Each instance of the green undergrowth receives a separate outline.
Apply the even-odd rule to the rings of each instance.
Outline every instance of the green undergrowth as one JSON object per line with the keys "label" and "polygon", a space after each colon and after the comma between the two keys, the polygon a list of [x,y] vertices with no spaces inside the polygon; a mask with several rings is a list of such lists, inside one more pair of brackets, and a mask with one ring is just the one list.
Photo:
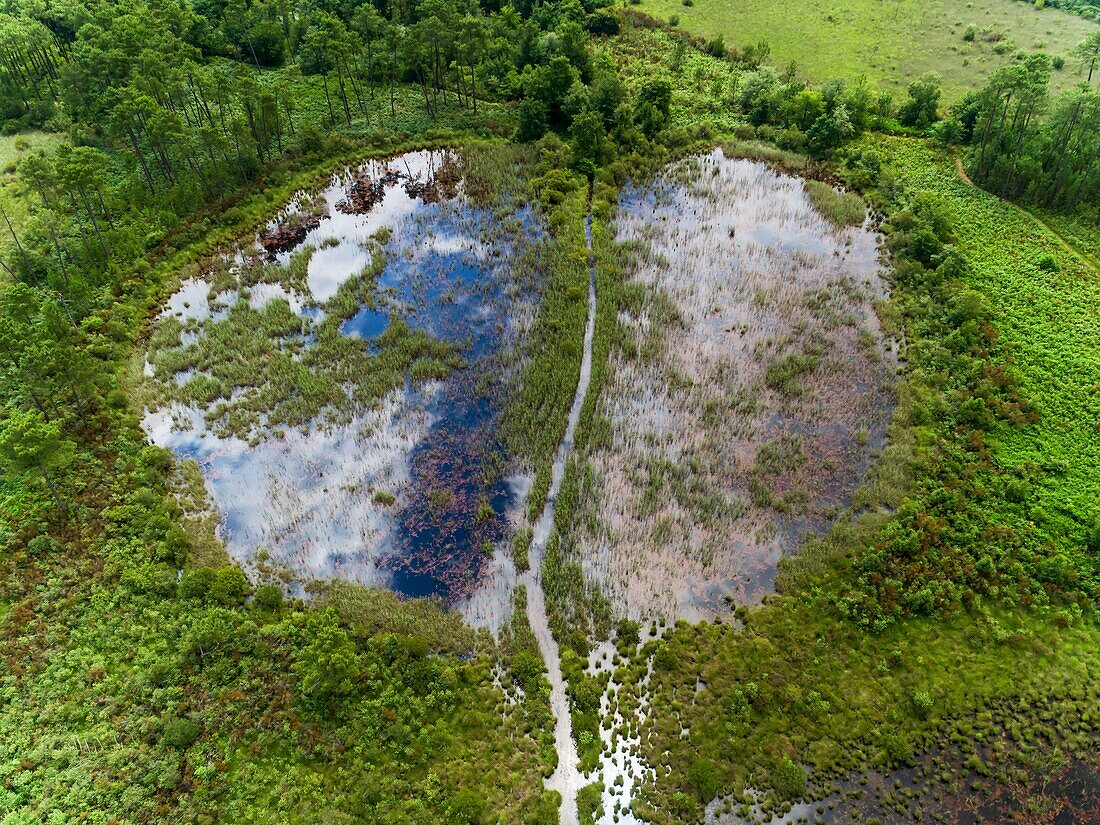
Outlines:
{"label": "green undergrowth", "polygon": [[332,608],[354,637],[367,638],[382,633],[390,633],[408,637],[421,637],[426,643],[429,650],[462,656],[491,651],[493,646],[492,640],[486,638],[484,629],[479,632],[464,622],[461,616],[437,602],[426,599],[405,600],[385,588],[361,586],[337,580],[311,582],[309,588],[318,608]]}
{"label": "green undergrowth", "polygon": [[[828,620],[828,606],[819,598],[789,598],[747,614],[747,627],[739,632],[730,624],[679,625],[663,644],[671,654],[655,665],[652,703],[668,710],[653,717],[647,758],[655,767],[678,766],[669,780],[648,788],[637,808],[657,823],[696,821],[703,805],[721,788],[736,791],[743,786],[773,787],[773,773],[785,758],[806,766],[819,791],[850,773],[899,763],[936,745],[951,729],[951,720],[964,719],[1020,698],[1026,710],[1011,721],[1026,739],[1046,725],[1061,726],[1041,710],[1052,697],[1069,697],[1080,713],[1090,706],[1100,665],[1097,649],[1100,633],[1092,624],[1062,629],[1023,613],[991,613],[978,621],[965,614],[950,620],[914,620],[873,638],[848,623]],[[703,777],[718,780],[705,788]],[[971,748],[982,740],[971,735]]]}
{"label": "green undergrowth", "polygon": [[1060,213],[1028,207],[1031,212],[1047,227],[1056,234],[1073,249],[1094,272],[1100,273],[1100,227],[1097,223],[1095,210],[1088,210],[1073,214]]}
{"label": "green undergrowth", "polygon": [[[499,659],[505,666],[501,680],[507,696],[515,700],[525,719],[525,733],[538,742],[539,763],[544,777],[549,777],[557,767],[557,753],[555,744],[554,721],[550,706],[550,684],[546,676],[546,668],[536,639],[527,619],[526,605],[527,599],[525,585],[519,585],[514,594],[511,621],[501,630],[499,642]],[[556,813],[559,802],[555,801],[552,810]]]}
{"label": "green undergrowth", "polygon": [[120,432],[106,463],[95,450],[81,453],[82,467],[98,483],[80,497],[88,506],[101,494],[102,538],[87,544],[80,532],[54,532],[47,551],[27,538],[37,527],[23,527],[10,541],[18,549],[5,557],[4,600],[14,605],[5,617],[0,715],[2,809],[36,819],[55,811],[106,812],[135,821],[311,821],[332,817],[379,821],[399,814],[416,821],[444,821],[471,807],[521,820],[544,805],[539,789],[541,723],[529,720],[525,707],[506,706],[492,682],[493,653],[453,616],[428,603],[380,599],[351,585],[332,586],[312,609],[282,600],[279,589],[250,587],[238,569],[191,570],[177,586],[176,568],[188,550],[186,537],[172,523],[179,506],[167,480],[171,457],[157,448],[142,447],[133,429]]}
{"label": "green undergrowth", "polygon": [[[0,262],[7,266],[14,266],[14,257],[19,254],[11,234],[12,229],[18,234],[22,232],[30,216],[30,210],[35,194],[18,177],[16,170],[19,161],[38,151],[51,151],[63,142],[65,136],[47,132],[35,131],[11,135],[0,135],[0,207],[7,218],[0,217]],[[0,283],[9,280],[9,273],[0,266]],[[7,221],[11,223],[10,230]]]}
{"label": "green undergrowth", "polygon": [[[395,114],[391,116],[388,87],[377,86],[374,97],[365,99],[365,114],[357,108],[352,108],[352,123],[347,125],[339,116],[333,123],[332,130],[355,138],[370,139],[383,134],[416,134],[438,129],[462,129],[492,134],[509,134],[513,127],[513,115],[509,107],[493,100],[478,100],[478,115],[459,107],[441,106],[432,117],[425,112],[421,90],[413,83],[398,83],[395,88]],[[294,68],[284,69],[266,69],[257,73],[261,83],[270,87],[285,83],[294,96],[295,118],[304,124],[330,123],[323,82],[319,76],[304,76]]]}
{"label": "green undergrowth", "polygon": [[[1100,519],[1100,430],[1096,426],[1100,411],[1094,389],[1100,377],[1100,346],[1092,323],[1100,309],[1100,282],[1095,271],[1071,255],[1043,226],[1013,206],[966,185],[958,178],[949,159],[937,155],[927,143],[889,139],[883,142],[884,157],[894,168],[898,184],[910,190],[929,192],[928,199],[951,218],[954,243],[971,264],[959,280],[985,302],[999,334],[999,343],[1017,378],[1021,393],[1037,407],[1038,421],[1027,427],[998,426],[989,436],[992,453],[1003,466],[1039,468],[1026,491],[1027,507],[1011,500],[993,500],[1000,509],[997,515],[1015,530],[1034,526],[1041,540],[1050,543],[1075,563],[1083,562],[1089,537]],[[1096,244],[1096,235],[1079,228],[1075,240],[1087,250]],[[1058,271],[1052,273],[1043,266],[1048,255],[1058,262]]]}
{"label": "green undergrowth", "polygon": [[693,128],[705,123],[719,129],[732,128],[742,121],[736,110],[735,97],[739,79],[739,70],[730,63],[691,46],[676,33],[646,26],[646,21],[627,16],[624,21],[625,32],[608,40],[605,48],[626,83],[636,86],[648,79],[656,77],[667,79],[671,86],[670,120],[675,126]]}

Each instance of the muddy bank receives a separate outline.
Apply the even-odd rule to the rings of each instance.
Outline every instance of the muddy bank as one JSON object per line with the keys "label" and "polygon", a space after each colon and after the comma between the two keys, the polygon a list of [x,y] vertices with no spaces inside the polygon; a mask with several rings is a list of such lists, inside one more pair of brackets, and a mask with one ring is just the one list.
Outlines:
{"label": "muddy bank", "polygon": [[835,227],[812,207],[801,180],[781,174],[758,162],[730,159],[719,151],[682,161],[645,186],[627,187],[620,199],[615,237],[634,251],[627,280],[643,289],[645,297],[619,318],[629,331],[630,347],[614,354],[599,410],[612,434],[588,455],[592,472],[573,550],[623,615],[638,618],[670,617],[705,618],[728,611],[730,602],[753,603],[772,588],[779,556],[797,548],[803,535],[824,528],[862,480],[884,438],[893,403],[887,386],[895,371],[892,351],[882,342],[874,303],[883,297],[876,235],[866,227]]}

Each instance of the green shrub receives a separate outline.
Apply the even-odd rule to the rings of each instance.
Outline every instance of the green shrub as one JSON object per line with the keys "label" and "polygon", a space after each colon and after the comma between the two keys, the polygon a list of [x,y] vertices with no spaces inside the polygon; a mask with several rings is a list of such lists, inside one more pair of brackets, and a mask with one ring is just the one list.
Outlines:
{"label": "green shrub", "polygon": [[486,801],[474,791],[469,789],[463,789],[458,792],[452,800],[449,807],[456,823],[470,823],[470,825],[477,825],[484,821],[484,816],[488,807]]}
{"label": "green shrub", "polygon": [[886,762],[891,765],[905,764],[912,759],[914,752],[913,745],[905,735],[899,732],[892,731],[882,735],[880,741]]}
{"label": "green shrub", "polygon": [[771,774],[771,783],[773,788],[782,799],[791,801],[799,799],[804,796],[807,786],[807,775],[805,769],[800,765],[792,761],[789,757],[785,757],[773,770]]}
{"label": "green shrub", "polygon": [[394,504],[396,500],[396,498],[394,494],[390,492],[381,490],[376,490],[372,496],[372,502],[377,505],[384,506],[390,506]]}
{"label": "green shrub", "polygon": [[254,598],[255,604],[262,609],[266,610],[275,611],[280,609],[284,598],[282,589],[276,585],[263,585],[256,590]]}
{"label": "green shrub", "polygon": [[705,803],[716,797],[722,787],[721,778],[717,768],[713,762],[704,758],[698,758],[693,761],[688,770],[688,781],[694,789],[700,800]]}
{"label": "green shrub", "polygon": [[170,746],[183,750],[190,746],[198,737],[200,729],[198,724],[190,720],[176,717],[168,720],[164,726],[162,735],[164,742]]}
{"label": "green shrub", "polygon": [[918,718],[922,719],[927,719],[931,712],[934,703],[930,694],[925,691],[914,691],[911,698],[914,711]]}
{"label": "green shrub", "polygon": [[47,535],[39,535],[31,539],[28,543],[27,548],[30,553],[37,556],[45,555],[53,551],[56,547],[52,538]]}
{"label": "green shrub", "polygon": [[638,622],[632,621],[624,618],[619,621],[617,628],[617,636],[619,641],[626,645],[633,647],[637,645],[640,639],[640,626]]}
{"label": "green shrub", "polygon": [[241,605],[248,590],[248,582],[242,570],[238,567],[231,565],[219,569],[214,576],[210,589],[210,596],[216,601],[227,606]]}
{"label": "green shrub", "polygon": [[215,572],[208,568],[197,568],[185,572],[179,584],[179,593],[182,599],[205,599],[210,593],[215,577]]}
{"label": "green shrub", "polygon": [[677,657],[666,644],[661,644],[654,656],[653,663],[653,667],[655,671],[666,672],[671,672],[675,670],[677,666]]}
{"label": "green shrub", "polygon": [[529,527],[525,527],[517,532],[513,542],[512,549],[513,558],[517,571],[521,572],[525,572],[530,569],[529,556],[529,551],[533,538],[533,530]]}
{"label": "green shrub", "polygon": [[521,650],[514,655],[510,664],[511,677],[524,689],[525,693],[532,694],[536,692],[544,671],[543,661],[535,654],[526,650]]}

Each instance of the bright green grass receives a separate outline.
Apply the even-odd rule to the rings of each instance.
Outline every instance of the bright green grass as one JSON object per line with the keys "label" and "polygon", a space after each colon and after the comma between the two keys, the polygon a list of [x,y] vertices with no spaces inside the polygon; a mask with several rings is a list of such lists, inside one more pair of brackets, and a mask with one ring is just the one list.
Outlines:
{"label": "bright green grass", "polygon": [[[1003,466],[1032,461],[1048,468],[1040,496],[1054,538],[1082,538],[1082,523],[1091,525],[1100,513],[1097,502],[1100,497],[1100,343],[1095,331],[1100,325],[1100,280],[1096,272],[1075,256],[1035,218],[1011,205],[962,182],[950,161],[936,153],[928,143],[904,139],[878,139],[904,186],[914,191],[933,192],[954,220],[957,244],[972,264],[968,285],[988,299],[1004,345],[1010,353],[1024,396],[1038,406],[1041,420],[1028,428],[1001,427],[991,441]],[[1037,265],[1043,254],[1052,254],[1062,267],[1059,273],[1042,272]]]}
{"label": "bright green grass", "polygon": [[[640,10],[663,19],[679,14],[681,28],[709,38],[722,34],[728,46],[742,49],[765,39],[772,47],[769,62],[781,67],[794,60],[807,78],[819,82],[838,77],[853,79],[863,74],[880,89],[900,90],[924,72],[935,71],[943,78],[946,103],[983,84],[992,70],[1010,62],[1013,50],[1039,50],[1068,57],[1065,69],[1054,73],[1054,86],[1066,89],[1083,78],[1068,54],[1096,26],[1093,22],[1053,8],[1037,9],[1031,4],[1012,0],[986,0],[970,3],[927,0],[737,0],[697,0],[690,8],[678,0],[641,0]],[[966,27],[973,24],[980,30],[993,29],[1015,44],[1003,55],[994,54],[994,43],[984,42],[980,35],[971,44],[962,40]]]}
{"label": "bright green grass", "polygon": [[1092,266],[1100,279],[1100,224],[1097,223],[1095,214],[1082,213],[1071,215],[1046,211],[1031,207],[1027,208],[1053,232],[1058,234],[1066,243],[1070,245],[1085,262]]}

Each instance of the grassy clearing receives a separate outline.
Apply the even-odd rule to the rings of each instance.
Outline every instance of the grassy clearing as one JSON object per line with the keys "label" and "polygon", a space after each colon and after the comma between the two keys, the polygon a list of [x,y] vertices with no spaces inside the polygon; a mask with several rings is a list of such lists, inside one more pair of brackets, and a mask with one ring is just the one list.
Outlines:
{"label": "grassy clearing", "polygon": [[[1055,73],[1054,85],[1066,89],[1083,79],[1068,54],[1096,25],[1076,15],[1051,8],[1038,9],[1031,3],[997,0],[955,5],[944,0],[864,0],[812,3],[802,0],[749,0],[734,3],[723,0],[697,0],[690,6],[679,0],[642,0],[639,10],[664,19],[679,15],[680,27],[710,39],[722,35],[727,46],[742,49],[766,41],[771,48],[769,62],[781,67],[793,61],[808,77],[820,83],[835,78],[854,79],[862,75],[879,88],[901,93],[909,82],[932,70],[942,76],[948,102],[982,85],[994,69],[1012,62],[1014,52],[1040,50],[1067,58],[1066,69]],[[979,31],[971,43],[963,39],[970,24]]]}
{"label": "grassy clearing", "polygon": [[[733,103],[739,71],[727,61],[715,58],[687,45],[681,38],[667,31],[635,27],[607,40],[601,50],[614,62],[627,87],[637,87],[645,80],[656,75],[669,79],[672,86],[670,116],[676,126],[694,128],[702,124],[712,124],[718,128],[731,129],[741,121]],[[631,18],[627,17],[626,26],[630,25]]]}

